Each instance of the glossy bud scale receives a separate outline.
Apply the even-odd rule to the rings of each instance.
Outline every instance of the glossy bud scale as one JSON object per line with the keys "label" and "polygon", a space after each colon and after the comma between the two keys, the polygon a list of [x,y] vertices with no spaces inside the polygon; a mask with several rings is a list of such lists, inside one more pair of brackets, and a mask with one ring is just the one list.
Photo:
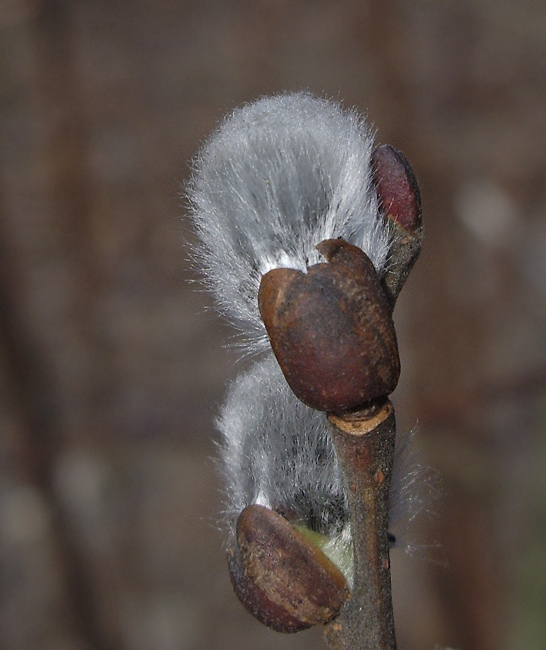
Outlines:
{"label": "glossy bud scale", "polygon": [[292,269],[274,269],[262,278],[259,294],[259,308],[275,355],[289,385],[297,397],[307,405],[318,410],[333,412],[341,412],[358,408],[370,401],[390,394],[396,387],[400,372],[397,342],[389,304],[372,262],[361,249],[338,239],[322,241],[316,248],[328,261],[311,266],[306,273]]}
{"label": "glossy bud scale", "polygon": [[422,243],[422,224],[421,197],[418,182],[411,166],[404,154],[390,145],[384,144],[378,146],[372,153],[371,162],[374,183],[382,212],[392,228],[392,240],[390,253],[391,261],[388,272],[382,282],[392,310],[401,290],[419,254]]}
{"label": "glossy bud scale", "polygon": [[404,154],[390,145],[384,144],[378,146],[372,153],[372,166],[374,173],[374,180],[379,199],[386,216],[396,222],[407,231],[413,231],[420,227],[422,222],[421,209],[421,200],[418,182],[411,166]]}
{"label": "glossy bud scale", "polygon": [[349,593],[345,578],[324,553],[297,530],[282,516],[266,507],[254,504],[247,507],[238,518],[236,534],[236,547],[228,553],[228,561],[232,583],[235,593],[248,610],[261,622],[280,632],[296,632],[318,624],[325,624],[338,614]]}

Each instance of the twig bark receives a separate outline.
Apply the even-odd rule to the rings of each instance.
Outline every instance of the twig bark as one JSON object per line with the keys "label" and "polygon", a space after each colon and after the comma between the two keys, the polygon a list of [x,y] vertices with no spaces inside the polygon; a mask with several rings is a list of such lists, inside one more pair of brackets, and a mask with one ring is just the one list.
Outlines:
{"label": "twig bark", "polygon": [[345,603],[340,614],[326,629],[326,637],[331,650],[395,650],[396,646],[391,588],[388,529],[389,493],[394,455],[395,433],[395,419],[393,405],[387,400],[379,410],[343,416],[329,415],[333,442],[343,474],[347,493],[352,529],[355,576],[351,596]]}

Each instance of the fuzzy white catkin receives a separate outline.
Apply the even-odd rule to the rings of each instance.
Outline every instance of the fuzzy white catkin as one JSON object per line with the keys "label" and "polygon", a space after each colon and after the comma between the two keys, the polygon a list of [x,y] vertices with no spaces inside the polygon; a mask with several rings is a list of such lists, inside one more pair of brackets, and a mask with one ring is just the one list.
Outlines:
{"label": "fuzzy white catkin", "polygon": [[[217,425],[222,435],[221,450],[223,471],[227,489],[226,518],[231,530],[238,515],[248,504],[257,503],[284,512],[297,523],[322,534],[339,544],[350,545],[349,516],[343,482],[328,431],[329,424],[324,414],[304,405],[292,393],[273,355],[269,354],[232,382]],[[405,526],[423,507],[424,492],[417,489],[422,484],[426,469],[421,466],[415,449],[411,442],[412,434],[397,437],[389,507],[389,531],[406,550],[409,543],[405,538]]]}
{"label": "fuzzy white catkin", "polygon": [[380,273],[384,273],[390,241],[389,229],[379,217],[376,193],[373,189],[370,157],[373,145],[373,132],[356,111],[344,111],[339,104],[303,92],[264,98],[233,111],[212,135],[195,160],[188,192],[191,216],[201,240],[197,253],[208,284],[216,296],[219,308],[243,334],[242,344],[254,351],[266,350],[270,345],[258,310],[257,295],[262,275],[274,268],[286,267],[304,270],[321,260],[315,246],[327,238],[342,238],[364,250]]}
{"label": "fuzzy white catkin", "polygon": [[[343,110],[339,104],[302,92],[261,99],[232,112],[212,135],[196,159],[188,191],[192,218],[201,241],[197,254],[210,289],[214,292],[221,312],[228,316],[242,334],[242,344],[252,351],[265,351],[265,357],[233,382],[217,424],[222,436],[220,448],[227,493],[226,516],[231,531],[238,515],[247,506],[255,502],[283,511],[299,523],[350,549],[350,532],[346,498],[325,415],[302,404],[289,388],[272,353],[258,307],[258,291],[262,275],[274,268],[289,267],[304,270],[321,260],[315,246],[324,239],[340,237],[362,249],[370,258],[380,276],[388,271],[390,232],[379,210],[370,163],[373,141],[372,130],[356,112]],[[401,521],[408,521],[421,506],[421,500],[414,488],[423,474],[407,437],[398,441],[391,490],[390,519],[391,533],[399,538]]]}

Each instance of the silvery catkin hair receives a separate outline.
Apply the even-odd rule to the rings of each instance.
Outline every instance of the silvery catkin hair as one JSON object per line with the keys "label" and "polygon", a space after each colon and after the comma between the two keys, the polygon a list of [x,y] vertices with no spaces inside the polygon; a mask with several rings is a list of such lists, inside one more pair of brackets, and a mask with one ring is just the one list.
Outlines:
{"label": "silvery catkin hair", "polygon": [[[342,477],[328,432],[328,423],[324,414],[305,405],[296,398],[289,387],[273,355],[268,355],[233,381],[217,425],[223,437],[221,448],[226,489],[226,520],[231,529],[242,509],[253,503],[264,505],[285,514],[296,523],[328,537],[332,548],[326,549],[349,575],[352,566],[344,564],[351,538],[348,512]],[[419,490],[425,470],[420,465],[417,453],[411,443],[412,433],[397,438],[390,495],[389,528],[391,534],[401,547],[411,550],[404,529],[413,516],[422,508],[424,495]]]}
{"label": "silvery catkin hair", "polygon": [[[192,218],[201,241],[197,254],[205,274],[205,281],[215,295],[219,308],[240,331],[243,345],[253,352],[264,351],[266,356],[233,382],[217,425],[222,435],[221,451],[227,491],[226,516],[231,524],[246,506],[256,502],[289,514],[297,522],[328,537],[334,545],[350,545],[349,519],[342,479],[328,434],[325,415],[302,404],[290,390],[272,353],[258,309],[258,291],[262,276],[273,268],[288,267],[306,271],[307,267],[322,260],[314,246],[328,238],[341,238],[361,248],[372,261],[380,277],[388,271],[390,233],[379,209],[370,163],[373,141],[372,130],[356,112],[343,110],[339,104],[303,92],[264,98],[233,111],[212,135],[196,159],[188,191]],[[403,442],[398,448],[391,490],[391,526],[394,531],[401,512],[417,508],[420,501],[409,488],[419,473],[419,465],[405,462],[413,457]]]}
{"label": "silvery catkin hair", "polygon": [[370,162],[373,140],[371,129],[356,112],[343,111],[338,104],[302,92],[265,98],[236,110],[227,117],[205,145],[195,161],[193,178],[188,191],[193,219],[201,241],[199,254],[207,283],[215,294],[220,309],[243,334],[243,344],[256,351],[270,348],[256,299],[261,277],[273,268],[286,267],[303,270],[320,261],[315,246],[327,238],[341,238],[363,249],[380,273],[384,271],[389,249],[389,230],[379,218],[377,199],[372,184]]}

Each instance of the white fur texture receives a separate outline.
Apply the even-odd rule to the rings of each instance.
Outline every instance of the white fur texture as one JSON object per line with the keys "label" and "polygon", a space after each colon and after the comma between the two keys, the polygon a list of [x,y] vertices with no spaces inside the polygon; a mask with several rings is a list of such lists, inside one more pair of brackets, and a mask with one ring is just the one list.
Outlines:
{"label": "white fur texture", "polygon": [[[291,391],[273,355],[269,354],[232,382],[227,399],[217,424],[222,435],[221,456],[227,489],[226,516],[229,527],[233,528],[236,518],[246,506],[256,503],[285,512],[298,523],[333,540],[340,540],[346,545],[350,545],[349,515],[342,478],[328,431],[329,424],[324,414],[308,407],[298,400]],[[397,438],[390,496],[390,533],[405,547],[405,525],[424,506],[418,486],[422,484],[425,471],[419,464],[417,456],[411,444],[411,435]]]}
{"label": "white fur texture", "polygon": [[[332,555],[352,557],[350,529],[346,498],[325,415],[302,404],[290,390],[271,351],[256,299],[262,275],[275,267],[290,267],[306,271],[307,267],[320,261],[315,246],[324,239],[340,237],[364,249],[380,275],[387,271],[390,232],[379,210],[371,175],[370,157],[374,140],[370,129],[357,113],[343,110],[340,105],[303,92],[261,99],[234,111],[216,130],[197,157],[188,191],[191,207],[191,215],[201,241],[198,254],[208,285],[216,295],[220,310],[241,330],[244,345],[253,351],[268,351],[265,357],[233,382],[218,422],[222,436],[221,457],[227,487],[226,518],[232,531],[236,518],[245,507],[256,502],[285,512],[299,523],[331,539]],[[408,442],[411,436],[398,440],[389,509],[391,533],[400,538],[402,520],[407,522],[422,505],[416,486],[420,483],[421,469]]]}
{"label": "white fur texture", "polygon": [[390,237],[388,228],[379,214],[377,199],[371,180],[370,156],[373,144],[373,135],[370,128],[356,112],[343,110],[339,104],[303,92],[263,98],[232,112],[209,139],[194,162],[193,173],[188,189],[191,216],[201,240],[198,254],[208,284],[215,294],[220,309],[243,334],[243,344],[255,351],[266,349],[269,344],[256,302],[261,276],[273,268],[289,267],[304,270],[321,260],[315,246],[324,239],[340,237],[364,250],[380,273],[384,272],[388,254]]}

